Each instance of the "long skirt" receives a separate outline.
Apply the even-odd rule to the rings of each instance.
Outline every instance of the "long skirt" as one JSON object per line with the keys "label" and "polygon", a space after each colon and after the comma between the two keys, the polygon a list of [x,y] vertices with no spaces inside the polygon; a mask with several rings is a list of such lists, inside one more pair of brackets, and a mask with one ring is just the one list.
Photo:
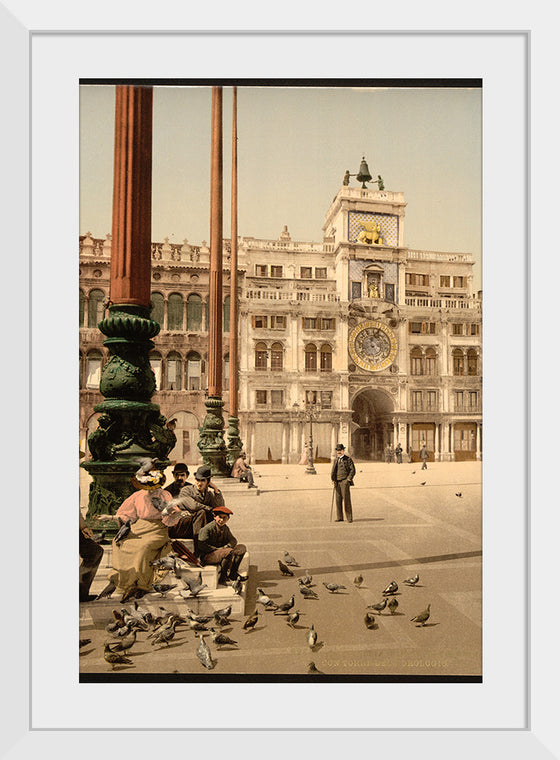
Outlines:
{"label": "long skirt", "polygon": [[117,547],[113,540],[112,563],[113,570],[109,575],[109,580],[116,585],[116,593],[123,594],[134,586],[142,590],[147,591],[151,589],[154,578],[155,569],[149,564],[154,560],[167,555],[172,550],[167,527],[159,520],[152,520],[138,519],[132,526],[130,533]]}

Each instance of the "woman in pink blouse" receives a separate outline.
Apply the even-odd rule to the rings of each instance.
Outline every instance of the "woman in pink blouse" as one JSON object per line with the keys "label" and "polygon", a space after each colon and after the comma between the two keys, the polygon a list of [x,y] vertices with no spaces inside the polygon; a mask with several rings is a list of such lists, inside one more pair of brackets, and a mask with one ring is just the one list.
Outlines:
{"label": "woman in pink blouse", "polygon": [[[150,564],[153,560],[167,555],[172,551],[167,524],[169,518],[161,515],[166,503],[172,499],[171,493],[161,489],[165,482],[165,476],[163,472],[155,470],[140,474],[140,469],[133,479],[133,484],[138,490],[122,502],[116,514],[120,527],[130,520],[130,532],[118,544],[113,539],[112,564],[113,571],[109,576],[110,583],[114,584],[117,593],[122,595],[121,602],[136,596],[141,596],[152,588],[154,577],[154,569]],[[171,513],[177,509],[170,508]]]}

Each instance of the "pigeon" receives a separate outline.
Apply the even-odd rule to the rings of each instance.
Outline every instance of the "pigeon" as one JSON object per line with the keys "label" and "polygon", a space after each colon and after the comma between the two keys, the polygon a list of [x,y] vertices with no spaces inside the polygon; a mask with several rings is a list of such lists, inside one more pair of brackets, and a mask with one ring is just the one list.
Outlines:
{"label": "pigeon", "polygon": [[109,582],[101,592],[97,595],[96,600],[98,600],[106,597],[110,597],[115,590],[116,588],[115,584],[113,582]]}
{"label": "pigeon", "polygon": [[410,619],[411,622],[420,623],[423,627],[430,616],[430,604],[428,604],[427,608],[423,611],[414,617]]}
{"label": "pigeon", "polygon": [[341,589],[346,589],[345,585],[340,585],[335,583],[331,583],[327,584],[328,583],[323,582],[323,584],[327,589],[330,593],[334,593]]}
{"label": "pigeon", "polygon": [[186,612],[186,617],[199,623],[204,624],[208,622],[212,619],[213,615],[198,615],[194,613],[194,611],[187,607]]}
{"label": "pigeon", "polygon": [[410,586],[416,585],[418,583],[419,579],[419,575],[417,573],[416,575],[405,580],[403,582]]}
{"label": "pigeon", "polygon": [[196,653],[198,658],[204,667],[209,670],[214,668],[215,664],[212,658],[210,650],[203,638],[202,634],[199,634],[199,644]]}
{"label": "pigeon", "polygon": [[369,608],[373,609],[380,613],[383,609],[384,610],[387,604],[387,598],[384,598],[382,602],[376,604],[368,605],[368,609]]}
{"label": "pigeon", "polygon": [[224,634],[217,632],[212,628],[210,628],[211,636],[213,642],[219,648],[226,645],[237,646],[237,642]]}
{"label": "pigeon", "polygon": [[317,641],[317,633],[314,628],[313,624],[312,624],[307,634],[307,641],[308,645],[312,650],[315,645],[316,645]]}
{"label": "pigeon", "polygon": [[398,585],[395,581],[391,581],[391,583],[383,590],[382,594],[384,595],[388,595],[395,594],[398,590]]}
{"label": "pigeon", "polygon": [[289,626],[293,628],[298,621],[300,616],[298,611],[294,611],[293,613],[289,614],[286,620],[286,621],[288,625]]}
{"label": "pigeon", "polygon": [[111,668],[113,671],[116,664],[133,664],[131,660],[127,657],[120,653],[111,651],[107,642],[104,647],[104,658],[107,663],[111,664]]}
{"label": "pigeon", "polygon": [[188,622],[190,629],[196,632],[203,631],[207,631],[208,629],[204,624],[193,619],[188,619]]}
{"label": "pigeon", "polygon": [[258,612],[256,609],[253,614],[246,618],[246,619],[242,626],[245,631],[247,631],[254,628],[258,621]]}
{"label": "pigeon", "polygon": [[169,591],[175,588],[177,584],[169,584],[157,583],[153,584],[153,588],[156,592],[161,594],[162,598]]}
{"label": "pigeon", "polygon": [[124,627],[125,625],[124,617],[122,613],[115,609],[112,612],[113,616],[113,620],[108,623],[106,627],[106,631],[110,633],[114,633],[118,629]]}
{"label": "pigeon", "polygon": [[318,599],[318,595],[311,589],[304,586],[300,586],[299,590],[302,595],[307,599]]}
{"label": "pigeon", "polygon": [[387,606],[391,614],[394,614],[399,604],[397,599],[395,598],[397,597],[392,597],[389,601]]}
{"label": "pigeon", "polygon": [[308,673],[309,675],[313,675],[324,674],[323,672],[318,669],[313,661],[310,661],[308,665]]}
{"label": "pigeon", "polygon": [[236,578],[231,584],[232,589],[236,595],[240,595],[242,588],[242,584],[248,579],[246,578],[242,579],[241,577]]}
{"label": "pigeon", "polygon": [[422,486],[426,485],[426,481],[422,482],[419,484]]}
{"label": "pigeon", "polygon": [[152,646],[158,643],[165,643],[168,647],[170,641],[174,638],[176,625],[178,624],[176,620],[172,620],[169,626],[164,626],[155,633],[151,642]]}
{"label": "pigeon", "polygon": [[364,622],[366,626],[368,629],[372,629],[376,628],[376,625],[375,614],[366,611],[364,618]]}
{"label": "pigeon", "polygon": [[81,648],[85,646],[90,643],[91,643],[91,639],[85,638],[87,639],[79,639],[79,648]]}
{"label": "pigeon", "polygon": [[118,531],[114,538],[114,541],[117,546],[120,546],[120,544],[128,535],[130,533],[132,521],[131,518],[128,518]]}
{"label": "pigeon", "polygon": [[274,614],[282,614],[287,613],[294,607],[295,603],[295,598],[293,594],[288,601],[282,604],[277,606],[277,608],[274,612]]}
{"label": "pigeon", "polygon": [[229,618],[231,614],[232,610],[232,606],[231,604],[219,610],[215,611],[214,615],[217,615],[221,617]]}
{"label": "pigeon", "polygon": [[175,570],[177,563],[177,559],[174,555],[170,554],[166,556],[154,560],[149,563],[151,567],[163,568],[171,570]]}
{"label": "pigeon", "polygon": [[287,565],[286,565],[280,560],[278,560],[278,562],[279,568],[282,574],[282,575],[286,575],[293,576],[294,574]]}
{"label": "pigeon", "polygon": [[412,473],[413,475],[416,474],[416,471],[412,471],[411,475]]}
{"label": "pigeon", "polygon": [[353,582],[357,589],[358,588],[359,588],[363,582],[363,576],[360,574],[354,578]]}
{"label": "pigeon", "polygon": [[284,552],[284,556],[285,564],[289,566],[292,566],[299,567],[298,563],[288,552]]}
{"label": "pigeon", "polygon": [[187,587],[188,588],[191,596],[196,597],[205,588],[207,588],[207,584],[202,582],[202,576],[200,572],[196,581],[188,577],[182,579],[185,585],[185,589],[179,592],[184,598]]}
{"label": "pigeon", "polygon": [[116,640],[109,642],[109,647],[111,651],[116,652],[120,651],[124,652],[130,649],[136,642],[137,630],[129,630],[128,634],[123,636],[119,636]]}
{"label": "pigeon", "polygon": [[140,615],[135,611],[130,611],[123,607],[121,610],[122,618],[125,625],[129,624],[133,627],[139,628],[142,630],[148,630],[149,626],[148,625],[141,615]]}
{"label": "pigeon", "polygon": [[309,575],[309,571],[307,569],[306,571],[306,575],[302,577],[298,578],[298,583],[300,583],[300,585],[311,586],[313,578]]}
{"label": "pigeon", "polygon": [[216,612],[213,615],[215,623],[221,627],[224,627],[230,625],[230,622],[228,618],[224,616],[220,615]]}
{"label": "pigeon", "polygon": [[104,543],[105,536],[107,532],[108,531],[104,530],[99,533],[95,534],[93,534],[93,539],[96,543],[100,544]]}
{"label": "pigeon", "polygon": [[265,609],[274,610],[278,609],[278,605],[269,598],[261,588],[258,588],[257,590],[259,594],[257,597],[256,602],[263,605]]}
{"label": "pigeon", "polygon": [[462,493],[460,492],[456,493],[455,495],[460,498],[462,497]]}

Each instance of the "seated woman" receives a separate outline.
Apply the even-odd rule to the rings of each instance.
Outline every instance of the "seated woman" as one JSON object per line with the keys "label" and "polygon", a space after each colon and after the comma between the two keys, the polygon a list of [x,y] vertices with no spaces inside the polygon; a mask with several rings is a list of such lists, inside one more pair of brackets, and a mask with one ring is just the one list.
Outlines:
{"label": "seated woman", "polygon": [[118,594],[122,594],[121,602],[134,597],[140,597],[151,589],[154,578],[154,569],[150,563],[154,560],[170,553],[172,549],[162,511],[167,503],[172,499],[170,492],[161,489],[165,482],[164,472],[152,469],[147,472],[142,467],[131,480],[137,491],[123,501],[115,515],[121,527],[130,522],[130,530],[122,539],[117,535],[113,541],[112,562],[113,571],[109,575],[110,586],[114,585]]}

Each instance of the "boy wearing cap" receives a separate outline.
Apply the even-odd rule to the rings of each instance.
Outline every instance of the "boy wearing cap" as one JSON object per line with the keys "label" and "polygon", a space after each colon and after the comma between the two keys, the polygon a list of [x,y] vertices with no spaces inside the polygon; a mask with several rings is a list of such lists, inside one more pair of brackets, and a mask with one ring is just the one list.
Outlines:
{"label": "boy wearing cap", "polygon": [[337,513],[335,521],[343,521],[343,506],[347,522],[351,523],[353,520],[350,488],[353,484],[353,479],[356,472],[354,462],[349,456],[344,453],[345,447],[341,444],[337,444],[335,448],[336,455],[331,472],[331,479],[334,485],[334,490],[336,497],[336,509]]}
{"label": "boy wearing cap", "polygon": [[239,579],[238,569],[246,550],[245,545],[239,544],[231,532],[227,524],[232,513],[230,509],[222,505],[212,509],[214,520],[201,528],[198,538],[198,549],[197,553],[203,565],[220,565],[220,574],[218,580],[219,584],[225,584],[229,580],[233,581]]}
{"label": "boy wearing cap", "polygon": [[193,538],[195,543],[195,550],[199,532],[211,517],[212,511],[215,507],[224,506],[224,500],[221,492],[211,487],[211,469],[203,465],[195,473],[195,484],[188,483],[181,488],[178,496],[172,499],[168,506],[177,506],[180,511],[165,518],[165,522],[168,526],[170,538]]}

